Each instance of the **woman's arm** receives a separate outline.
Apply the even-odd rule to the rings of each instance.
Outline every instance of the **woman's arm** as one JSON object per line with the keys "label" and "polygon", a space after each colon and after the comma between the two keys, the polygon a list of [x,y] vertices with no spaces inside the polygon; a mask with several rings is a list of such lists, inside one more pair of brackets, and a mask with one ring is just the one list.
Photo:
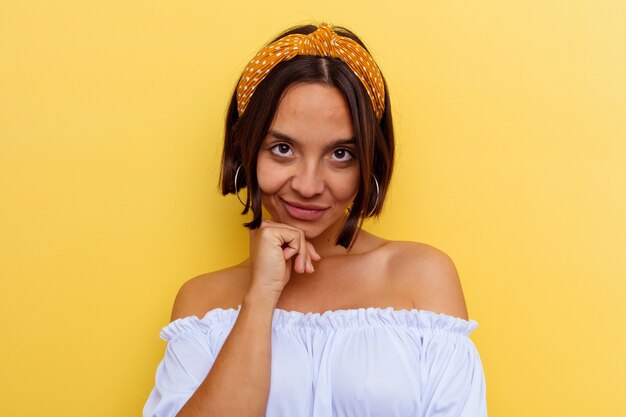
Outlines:
{"label": "woman's arm", "polygon": [[206,377],[176,416],[180,417],[237,416],[250,417],[265,417],[270,385],[271,353],[271,334],[273,314],[280,295],[290,277],[293,258],[293,269],[299,273],[313,272],[312,261],[321,259],[310,243],[306,241],[302,231],[285,225],[265,221],[259,229],[251,232],[251,274],[250,285],[244,299],[236,321]]}
{"label": "woman's arm", "polygon": [[267,300],[248,298],[243,302],[236,322],[233,327],[208,375],[181,410],[177,416],[265,416],[266,407],[269,394],[271,355],[271,324],[275,305]]}

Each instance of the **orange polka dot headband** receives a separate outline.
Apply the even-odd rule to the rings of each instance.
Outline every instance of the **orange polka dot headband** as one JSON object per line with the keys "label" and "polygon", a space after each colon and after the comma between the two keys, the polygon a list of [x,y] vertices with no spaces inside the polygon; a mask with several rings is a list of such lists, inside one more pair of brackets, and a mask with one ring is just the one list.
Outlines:
{"label": "orange polka dot headband", "polygon": [[351,38],[339,35],[327,24],[322,24],[318,29],[308,35],[294,34],[286,36],[263,48],[250,62],[245,69],[237,87],[238,116],[242,116],[255,90],[271,70],[281,62],[290,60],[299,55],[308,55],[337,58],[343,61],[350,68],[363,84],[371,101],[378,120],[382,118],[384,110],[385,89],[381,72],[371,56],[361,45]]}

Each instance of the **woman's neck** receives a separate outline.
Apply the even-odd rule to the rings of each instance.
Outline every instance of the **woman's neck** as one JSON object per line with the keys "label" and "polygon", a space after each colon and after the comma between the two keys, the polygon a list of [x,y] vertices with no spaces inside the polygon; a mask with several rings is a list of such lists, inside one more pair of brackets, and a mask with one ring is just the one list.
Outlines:
{"label": "woman's neck", "polygon": [[357,230],[353,245],[350,249],[345,248],[337,244],[337,239],[344,225],[343,220],[326,229],[322,234],[309,240],[321,257],[348,255],[349,254],[358,253],[361,241],[369,234],[361,229]]}

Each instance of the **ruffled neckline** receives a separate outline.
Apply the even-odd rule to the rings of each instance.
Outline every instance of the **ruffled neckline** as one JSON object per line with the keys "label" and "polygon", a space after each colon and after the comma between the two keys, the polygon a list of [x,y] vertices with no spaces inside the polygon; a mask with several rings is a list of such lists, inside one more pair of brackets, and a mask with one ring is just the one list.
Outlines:
{"label": "ruffled neckline", "polygon": [[[477,322],[427,310],[368,307],[364,308],[329,310],[323,313],[291,311],[278,308],[274,309],[273,328],[295,328],[329,330],[340,330],[349,328],[398,326],[414,328],[424,331],[440,331],[459,334],[467,336],[479,326]],[[168,341],[183,333],[195,329],[205,332],[217,327],[232,326],[238,316],[241,305],[236,308],[218,308],[208,311],[201,319],[194,315],[175,320],[162,329],[161,338]]]}

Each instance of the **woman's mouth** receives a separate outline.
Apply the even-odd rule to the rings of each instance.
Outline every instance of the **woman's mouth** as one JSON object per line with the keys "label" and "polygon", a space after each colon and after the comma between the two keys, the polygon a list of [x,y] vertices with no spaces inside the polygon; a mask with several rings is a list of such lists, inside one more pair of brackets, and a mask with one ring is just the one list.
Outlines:
{"label": "woman's mouth", "polygon": [[322,206],[298,203],[294,202],[288,202],[282,199],[280,199],[284,206],[288,214],[292,217],[299,220],[315,220],[319,218],[323,215],[327,208]]}

